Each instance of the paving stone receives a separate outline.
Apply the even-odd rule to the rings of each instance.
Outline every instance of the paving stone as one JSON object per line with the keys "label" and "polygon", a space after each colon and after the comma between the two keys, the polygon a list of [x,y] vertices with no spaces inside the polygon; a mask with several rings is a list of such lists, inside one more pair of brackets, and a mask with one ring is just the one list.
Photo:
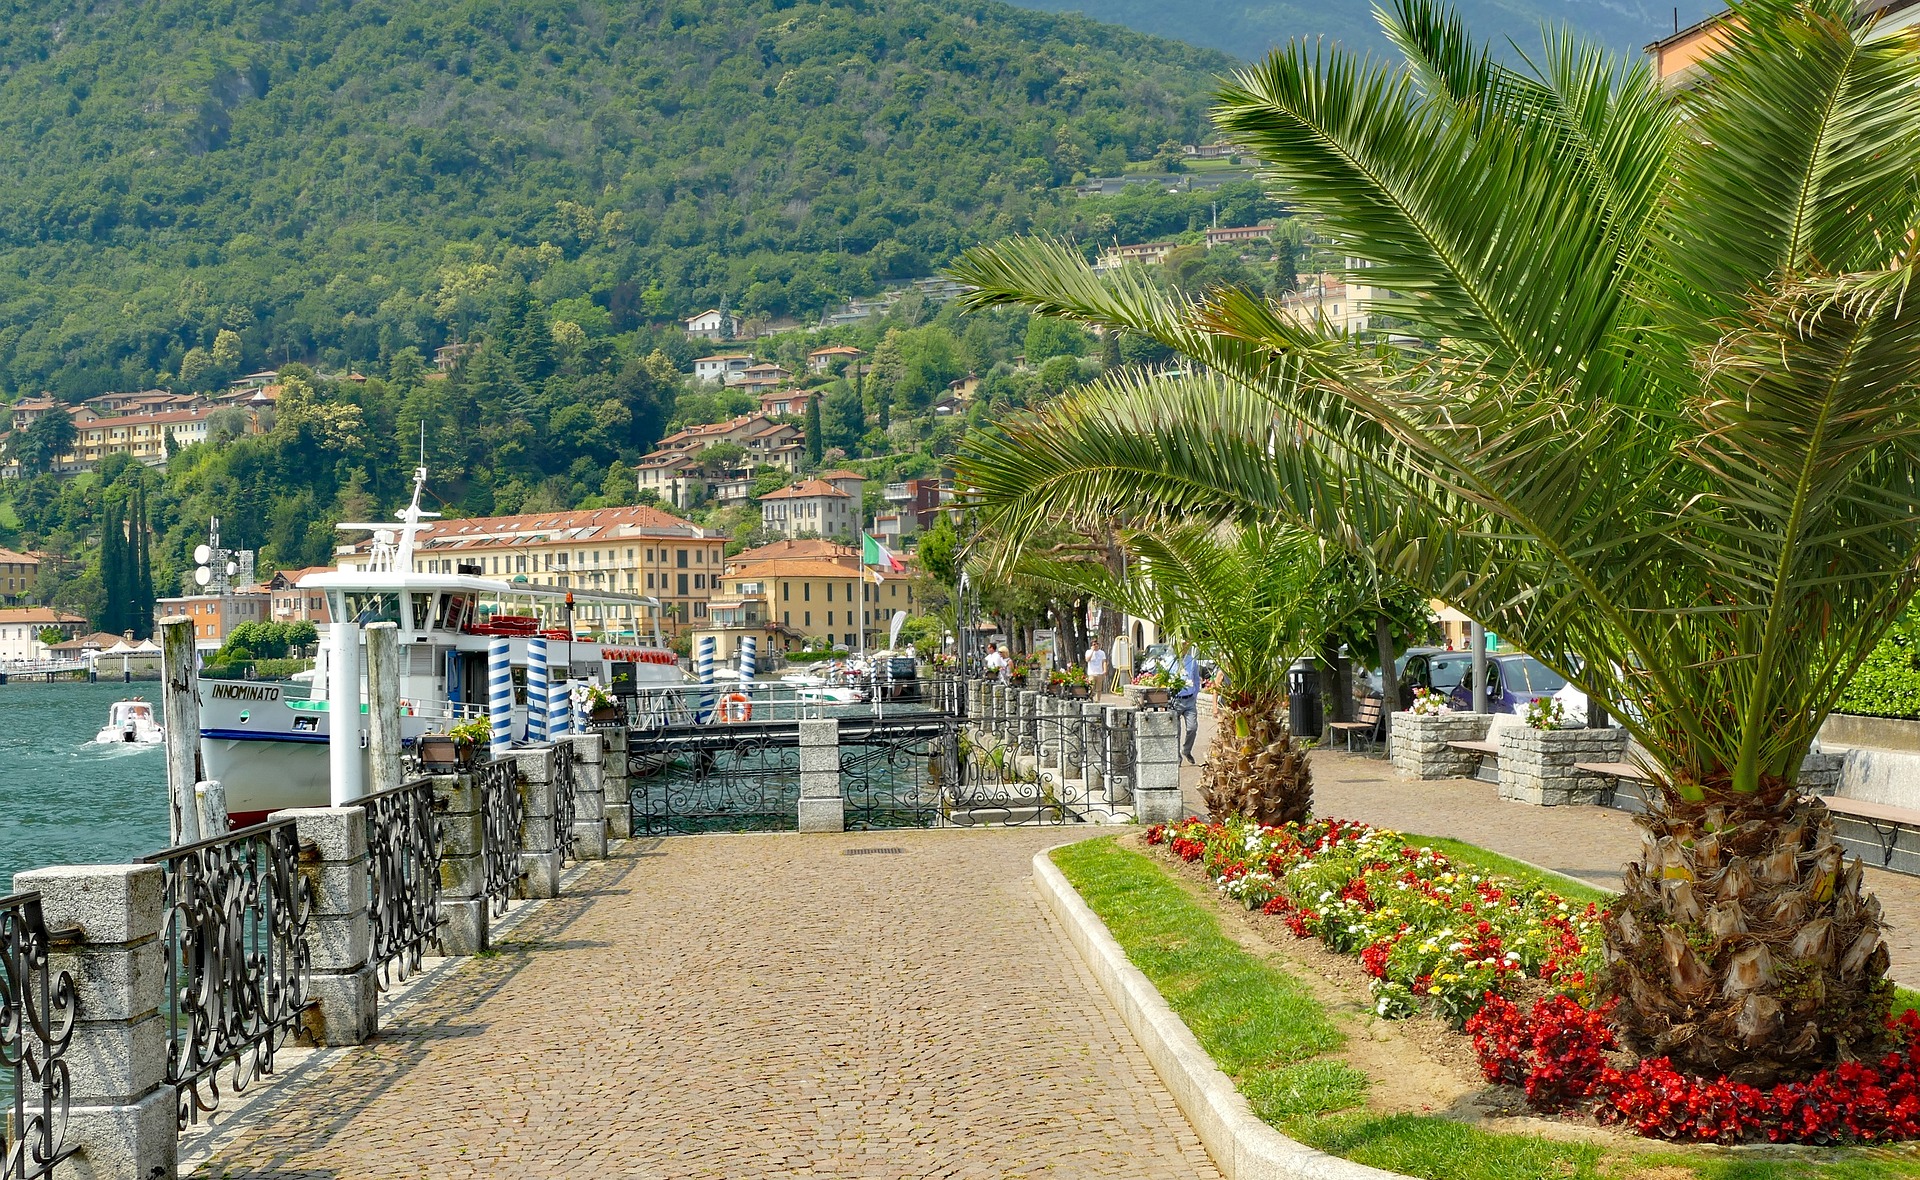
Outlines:
{"label": "paving stone", "polygon": [[[469,962],[383,1023],[379,1037],[323,1069],[276,1087],[220,1145],[198,1174],[229,1179],[365,1176],[654,1178],[1059,1177],[1217,1178],[1218,1174],[1137,1044],[1032,890],[1029,857],[1078,834],[1057,829],[694,837],[629,842],[496,943],[497,956]],[[900,854],[845,856],[848,849],[899,847]]]}

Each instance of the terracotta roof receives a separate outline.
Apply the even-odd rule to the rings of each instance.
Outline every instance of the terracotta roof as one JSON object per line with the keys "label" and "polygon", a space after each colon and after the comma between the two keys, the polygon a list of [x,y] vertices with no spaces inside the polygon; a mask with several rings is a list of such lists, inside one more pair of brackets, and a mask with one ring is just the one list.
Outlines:
{"label": "terracotta roof", "polygon": [[87,622],[84,616],[47,607],[28,607],[0,608],[0,624],[37,624],[55,625]]}
{"label": "terracotta roof", "polygon": [[767,561],[792,558],[812,558],[849,559],[857,564],[861,551],[856,547],[818,538],[803,539],[786,539],[743,551],[728,559],[729,565],[750,565]]}
{"label": "terracotta roof", "polygon": [[748,360],[755,359],[751,353],[745,354],[716,354],[695,359],[695,364],[705,361]]}
{"label": "terracotta roof", "polygon": [[[273,577],[284,581],[288,587],[294,586],[307,575],[334,572],[332,567],[326,566],[316,566],[289,570],[281,570],[276,572]],[[268,586],[274,579],[269,579]]]}
{"label": "terracotta roof", "polygon": [[853,356],[866,355],[861,349],[850,346],[828,346],[812,351],[808,354],[809,358],[824,356],[833,356],[840,355]]}
{"label": "terracotta roof", "polygon": [[80,429],[92,430],[119,426],[166,424],[206,420],[214,411],[206,409],[186,409],[153,413],[127,414],[109,418],[104,417],[79,425]]}
{"label": "terracotta roof", "polygon": [[74,650],[103,649],[113,647],[122,641],[122,636],[104,632],[96,632],[77,637],[49,646],[51,650]]}
{"label": "terracotta roof", "polygon": [[422,552],[495,547],[501,545],[560,544],[604,544],[631,538],[677,538],[713,541],[726,541],[725,533],[701,528],[652,506],[624,507],[441,520],[422,532],[416,548]]}
{"label": "terracotta roof", "polygon": [[795,485],[772,492],[760,497],[762,501],[776,499],[828,497],[852,498],[848,493],[820,479],[810,479]]}
{"label": "terracotta roof", "polygon": [[40,564],[40,558],[32,555],[11,550],[0,546],[0,564]]}
{"label": "terracotta roof", "polygon": [[[787,558],[753,563],[750,568],[732,573],[726,576],[737,579],[758,579],[776,577],[819,577],[850,578],[860,576],[860,567],[825,558]],[[872,572],[895,578],[906,576],[900,573],[888,574],[875,568]]]}
{"label": "terracotta roof", "polygon": [[816,478],[823,481],[829,481],[845,479],[856,479],[864,481],[867,477],[860,473],[845,469],[837,469],[819,474]]}

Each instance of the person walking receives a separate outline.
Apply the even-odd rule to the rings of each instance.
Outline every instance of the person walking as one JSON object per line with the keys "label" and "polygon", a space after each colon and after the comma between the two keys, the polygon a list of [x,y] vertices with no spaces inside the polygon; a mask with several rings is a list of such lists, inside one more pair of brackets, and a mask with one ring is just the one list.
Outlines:
{"label": "person walking", "polygon": [[985,661],[985,665],[989,678],[997,680],[1005,685],[1009,680],[1010,662],[996,644],[989,643]]}
{"label": "person walking", "polygon": [[1088,681],[1095,695],[1109,688],[1104,682],[1109,675],[1109,665],[1108,656],[1101,646],[1099,639],[1095,637],[1091,641],[1085,658]]}
{"label": "person walking", "polygon": [[1193,749],[1197,733],[1197,699],[1200,686],[1196,649],[1189,645],[1185,654],[1181,675],[1186,683],[1171,696],[1170,703],[1171,709],[1179,718],[1184,731],[1182,738],[1182,756],[1188,764],[1197,764],[1193,754]]}

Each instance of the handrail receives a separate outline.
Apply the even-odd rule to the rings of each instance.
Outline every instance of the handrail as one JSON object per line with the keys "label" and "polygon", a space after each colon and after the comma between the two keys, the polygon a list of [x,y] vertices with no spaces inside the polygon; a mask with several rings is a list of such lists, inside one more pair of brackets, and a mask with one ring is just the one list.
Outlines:
{"label": "handrail", "polygon": [[39,893],[26,892],[0,897],[0,1077],[11,1083],[6,1118],[0,1120],[0,1176],[10,1180],[37,1180],[53,1176],[58,1165],[78,1149],[64,1143],[69,1109],[69,1074],[65,1057],[79,1012],[78,993],[71,973],[51,966],[49,950],[66,932],[47,929]]}

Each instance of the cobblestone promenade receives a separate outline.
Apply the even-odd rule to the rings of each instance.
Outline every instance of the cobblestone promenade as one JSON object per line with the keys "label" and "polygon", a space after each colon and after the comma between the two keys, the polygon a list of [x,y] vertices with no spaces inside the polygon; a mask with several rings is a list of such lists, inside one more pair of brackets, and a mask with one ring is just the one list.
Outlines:
{"label": "cobblestone promenade", "polygon": [[691,837],[630,843],[621,858],[593,867],[574,896],[541,906],[491,955],[444,977],[373,1042],[269,1092],[197,1174],[204,1177],[589,1177],[602,1179],[795,1177],[1216,1177],[1201,1146],[1139,1049],[1038,901],[1029,880],[1029,856],[1074,834],[1043,830]]}

